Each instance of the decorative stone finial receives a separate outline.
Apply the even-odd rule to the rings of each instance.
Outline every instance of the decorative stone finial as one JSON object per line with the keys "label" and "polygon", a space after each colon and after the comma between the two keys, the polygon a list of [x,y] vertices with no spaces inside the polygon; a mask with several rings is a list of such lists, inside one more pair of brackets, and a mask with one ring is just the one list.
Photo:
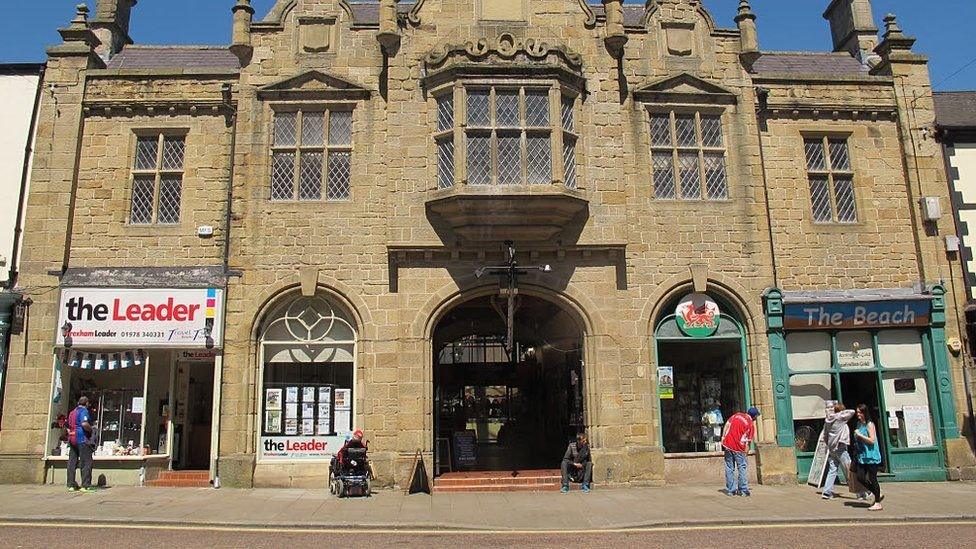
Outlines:
{"label": "decorative stone finial", "polygon": [[749,0],[740,0],[738,8],[738,12],[735,18],[740,34],[740,54],[747,65],[751,65],[759,55],[759,51],[758,34],[756,24],[756,15],[752,10]]}
{"label": "decorative stone finial", "polygon": [[887,39],[892,36],[903,35],[903,32],[898,23],[896,15],[892,13],[889,13],[884,16],[885,32],[884,37]]}
{"label": "decorative stone finial", "polygon": [[87,5],[83,3],[76,5],[76,12],[75,16],[70,22],[72,28],[87,28],[89,9]]}
{"label": "decorative stone finial", "polygon": [[379,31],[377,34],[377,40],[385,52],[389,55],[393,55],[399,47],[400,41],[399,23],[397,9],[397,4],[398,0],[381,0],[379,8]]}
{"label": "decorative stone finial", "polygon": [[250,4],[250,0],[238,0],[232,9],[233,19],[231,52],[237,56],[243,66],[249,65],[253,53],[253,47],[251,37],[251,26],[255,10]]}
{"label": "decorative stone finial", "polygon": [[615,58],[619,58],[623,56],[624,47],[628,40],[624,27],[624,22],[622,4],[622,0],[603,0],[606,18],[606,34],[604,40],[606,48]]}

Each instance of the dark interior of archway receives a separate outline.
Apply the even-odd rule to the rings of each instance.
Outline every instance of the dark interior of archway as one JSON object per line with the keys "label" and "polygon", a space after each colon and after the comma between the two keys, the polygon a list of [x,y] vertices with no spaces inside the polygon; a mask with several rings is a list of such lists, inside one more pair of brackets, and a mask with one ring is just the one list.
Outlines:
{"label": "dark interior of archway", "polygon": [[568,441],[584,428],[582,353],[582,333],[578,322],[558,305],[537,297],[519,295],[515,317],[514,349],[511,355],[505,351],[506,301],[496,296],[481,297],[460,304],[442,318],[434,332],[434,370],[436,474],[463,470],[506,471],[558,468]]}

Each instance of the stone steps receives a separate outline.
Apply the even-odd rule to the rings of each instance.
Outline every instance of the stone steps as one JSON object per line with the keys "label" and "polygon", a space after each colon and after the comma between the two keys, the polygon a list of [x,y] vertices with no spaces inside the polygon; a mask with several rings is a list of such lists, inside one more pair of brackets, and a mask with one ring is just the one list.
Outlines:
{"label": "stone steps", "polygon": [[448,473],[434,479],[433,492],[521,492],[558,491],[560,487],[560,475],[558,470],[533,470],[516,472],[500,471]]}
{"label": "stone steps", "polygon": [[145,482],[145,486],[162,487],[199,487],[203,488],[211,486],[209,471],[162,471],[157,479]]}

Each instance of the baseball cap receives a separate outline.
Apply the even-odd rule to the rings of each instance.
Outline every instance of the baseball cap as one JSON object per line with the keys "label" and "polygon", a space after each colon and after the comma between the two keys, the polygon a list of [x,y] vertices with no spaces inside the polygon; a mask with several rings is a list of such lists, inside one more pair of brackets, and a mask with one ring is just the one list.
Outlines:
{"label": "baseball cap", "polygon": [[747,412],[753,419],[761,415],[761,414],[758,408],[754,407],[750,407],[747,411]]}

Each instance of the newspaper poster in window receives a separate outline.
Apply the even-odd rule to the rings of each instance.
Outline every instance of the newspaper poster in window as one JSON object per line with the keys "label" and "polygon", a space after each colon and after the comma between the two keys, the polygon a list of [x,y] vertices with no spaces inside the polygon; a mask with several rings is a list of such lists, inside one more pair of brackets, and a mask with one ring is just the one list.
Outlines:
{"label": "newspaper poster in window", "polygon": [[304,402],[302,405],[302,418],[305,420],[313,420],[315,416],[315,404],[313,403]]}
{"label": "newspaper poster in window", "polygon": [[926,447],[934,445],[929,408],[928,406],[903,406],[903,411],[905,426],[905,434],[907,441],[908,447]]}
{"label": "newspaper poster in window", "polygon": [[286,419],[298,419],[298,403],[293,402],[289,402],[285,404],[285,415]]}
{"label": "newspaper poster in window", "polygon": [[299,387],[288,387],[286,395],[286,403],[298,403],[298,393]]}
{"label": "newspaper poster in window", "polygon": [[315,435],[315,422],[314,418],[306,418],[302,420],[302,435]]}
{"label": "newspaper poster in window", "polygon": [[335,410],[347,410],[351,409],[351,389],[344,389],[336,388],[334,392],[335,404]]}
{"label": "newspaper poster in window", "polygon": [[318,400],[319,404],[331,404],[332,398],[332,387],[323,386],[325,387],[319,387],[319,398]]}
{"label": "newspaper poster in window", "polygon": [[270,410],[266,412],[265,421],[265,431],[268,433],[277,434],[281,433],[281,428],[282,412],[279,410]]}
{"label": "newspaper poster in window", "polygon": [[335,412],[335,429],[336,433],[347,433],[351,431],[351,410],[337,410]]}
{"label": "newspaper poster in window", "polygon": [[320,403],[318,405],[317,428],[317,434],[322,435],[331,434],[331,407],[329,403]]}
{"label": "newspaper poster in window", "polygon": [[289,417],[285,419],[285,435],[298,435],[298,422],[299,420],[295,417]]}
{"label": "newspaper poster in window", "polygon": [[305,403],[315,403],[316,399],[316,387],[303,387],[302,402]]}
{"label": "newspaper poster in window", "polygon": [[265,410],[281,410],[282,402],[282,389],[267,389],[266,393]]}

